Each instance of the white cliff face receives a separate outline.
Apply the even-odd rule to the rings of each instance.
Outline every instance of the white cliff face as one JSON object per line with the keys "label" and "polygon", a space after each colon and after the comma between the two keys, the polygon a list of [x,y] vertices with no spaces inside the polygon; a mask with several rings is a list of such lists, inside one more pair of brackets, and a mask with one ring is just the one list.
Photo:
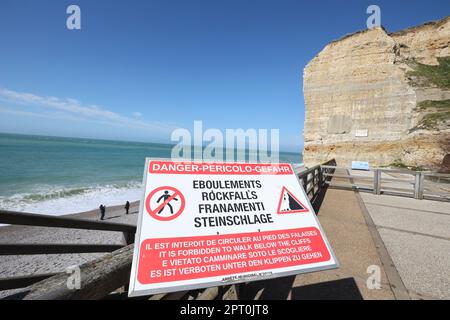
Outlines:
{"label": "white cliff face", "polygon": [[329,44],[307,65],[304,71],[305,123],[304,135],[305,139],[304,159],[307,166],[335,158],[340,165],[349,165],[352,160],[370,161],[373,166],[388,165],[400,161],[408,165],[431,166],[439,166],[446,154],[450,152],[450,129],[445,120],[435,122],[423,129],[422,121],[432,108],[417,110],[421,102],[428,100],[441,100],[450,99],[450,88],[444,88],[434,84],[414,83],[415,77],[409,73],[415,70],[412,62],[428,65],[439,66],[438,57],[449,57],[450,29],[450,17],[439,22],[410,29],[390,35],[382,27],[357,33]]}

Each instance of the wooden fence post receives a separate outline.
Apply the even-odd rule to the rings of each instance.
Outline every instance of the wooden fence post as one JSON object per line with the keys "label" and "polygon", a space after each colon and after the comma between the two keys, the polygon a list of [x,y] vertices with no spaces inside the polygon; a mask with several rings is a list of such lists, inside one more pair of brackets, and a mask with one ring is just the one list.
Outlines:
{"label": "wooden fence post", "polygon": [[379,169],[375,169],[374,172],[374,180],[373,193],[376,195],[380,195],[381,193],[381,172]]}
{"label": "wooden fence post", "polygon": [[423,184],[424,178],[422,173],[418,172],[415,173],[414,193],[414,198],[422,200],[423,198]]}

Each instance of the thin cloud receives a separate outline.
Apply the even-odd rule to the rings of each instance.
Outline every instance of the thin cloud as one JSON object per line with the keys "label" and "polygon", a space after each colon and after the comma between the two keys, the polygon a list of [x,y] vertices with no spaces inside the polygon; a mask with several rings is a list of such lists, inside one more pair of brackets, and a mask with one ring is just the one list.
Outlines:
{"label": "thin cloud", "polygon": [[[28,93],[18,92],[4,88],[0,88],[0,99],[10,102],[30,106],[34,106],[52,109],[79,117],[86,120],[100,121],[107,124],[143,129],[154,131],[172,131],[177,126],[161,122],[148,122],[141,119],[141,113],[139,117],[128,117],[112,111],[103,108],[96,105],[85,105],[75,99],[70,98],[46,97]],[[33,115],[37,116],[34,112]]]}
{"label": "thin cloud", "polygon": [[0,113],[13,115],[18,116],[32,117],[47,118],[54,118],[54,116],[49,114],[32,112],[28,111],[17,110],[9,108],[0,107]]}
{"label": "thin cloud", "polygon": [[91,119],[82,118],[78,116],[58,111],[50,112],[35,112],[24,110],[18,110],[17,108],[0,106],[0,113],[23,117],[34,117],[53,120],[62,120],[82,122],[87,123],[85,122],[94,123],[108,125],[119,127],[123,127],[123,125],[119,123],[115,123],[107,122],[101,120]]}

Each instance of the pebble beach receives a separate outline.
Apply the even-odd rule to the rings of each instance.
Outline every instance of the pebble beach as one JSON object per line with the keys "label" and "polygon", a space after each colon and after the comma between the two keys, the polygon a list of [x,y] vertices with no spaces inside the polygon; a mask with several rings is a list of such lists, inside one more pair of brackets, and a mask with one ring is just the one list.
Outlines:
{"label": "pebble beach", "polygon": [[[77,244],[124,244],[123,234],[119,232],[57,228],[22,226],[13,225],[15,226],[8,226],[0,227],[0,243],[9,244]],[[105,253],[87,253],[85,254],[65,254],[1,256],[0,271],[0,279],[30,275],[46,274],[51,273],[65,272],[68,267],[82,264],[100,257]],[[126,215],[123,205],[106,208],[105,222],[123,223],[127,224],[136,225],[138,217],[139,202],[132,202],[130,208],[130,213]],[[97,209],[65,216],[68,217],[89,220],[100,221],[100,217],[99,210]],[[6,290],[5,292],[0,291],[0,298],[9,294]]]}

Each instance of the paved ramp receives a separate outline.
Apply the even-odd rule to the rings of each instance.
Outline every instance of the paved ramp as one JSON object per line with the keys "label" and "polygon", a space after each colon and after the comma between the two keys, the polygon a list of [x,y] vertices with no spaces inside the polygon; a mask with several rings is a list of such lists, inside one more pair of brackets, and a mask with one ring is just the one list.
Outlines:
{"label": "paved ramp", "polygon": [[[307,298],[307,291],[314,293],[314,287],[320,288],[319,298],[342,299],[396,299],[396,294],[395,290],[398,285],[393,284],[392,275],[388,277],[390,271],[384,267],[385,262],[380,256],[379,247],[383,244],[376,243],[368,226],[358,198],[356,193],[352,191],[328,189],[319,210],[319,219],[326,233],[340,265],[340,269],[305,275],[300,275],[296,278],[292,292],[292,298]],[[381,274],[381,289],[368,289],[367,280],[370,275],[367,271],[369,266],[379,266]],[[406,298],[400,294],[397,298]]]}
{"label": "paved ramp", "polygon": [[450,203],[382,195],[378,196],[370,194],[360,193],[365,205],[407,289],[410,296],[414,299],[450,299]]}
{"label": "paved ramp", "polygon": [[[392,263],[388,255],[382,252],[383,246],[379,238],[374,240],[372,232],[368,226],[364,212],[361,208],[361,202],[356,193],[352,191],[328,189],[319,208],[319,219],[323,227],[340,264],[339,269],[318,272],[270,280],[249,283],[241,286],[240,294],[242,299],[253,299],[254,297],[262,299],[357,299],[405,299],[409,298]],[[370,289],[366,286],[369,275],[367,271],[369,266],[379,266],[381,275],[381,289]]]}

